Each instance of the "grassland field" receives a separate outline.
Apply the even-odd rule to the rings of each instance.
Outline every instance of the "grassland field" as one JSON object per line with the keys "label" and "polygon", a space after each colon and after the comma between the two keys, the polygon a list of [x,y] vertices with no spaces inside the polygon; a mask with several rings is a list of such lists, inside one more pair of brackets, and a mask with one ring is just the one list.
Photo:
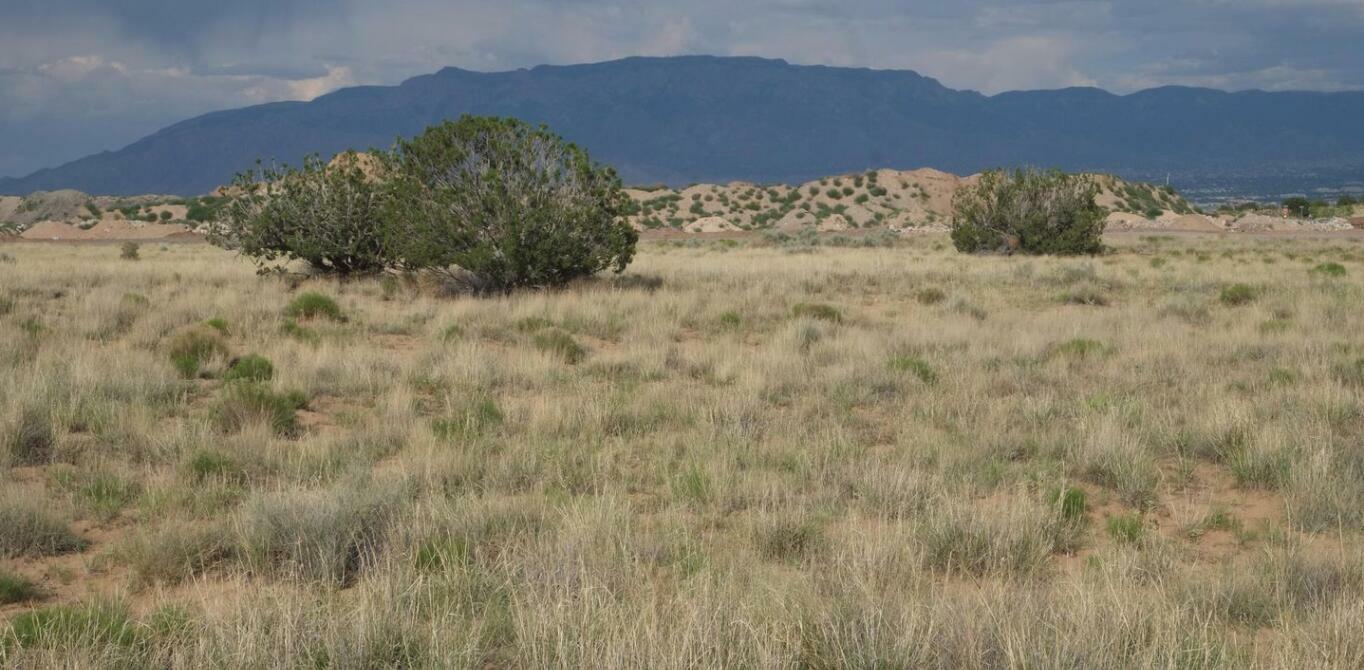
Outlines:
{"label": "grassland field", "polygon": [[488,298],[445,296],[427,282],[396,277],[350,281],[257,276],[250,262],[205,244],[143,245],[134,261],[114,246],[0,244],[0,667],[233,668],[1362,668],[1364,656],[1364,237],[1116,236],[1109,253],[1089,260],[957,255],[944,235],[836,246],[726,240],[646,241],[628,271],[557,290]]}

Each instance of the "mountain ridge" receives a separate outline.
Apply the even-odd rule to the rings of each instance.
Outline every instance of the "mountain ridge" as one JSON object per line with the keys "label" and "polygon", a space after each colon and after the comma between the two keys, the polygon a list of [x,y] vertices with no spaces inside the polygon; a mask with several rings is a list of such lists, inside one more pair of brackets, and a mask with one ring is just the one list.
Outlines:
{"label": "mountain ridge", "polygon": [[1141,179],[1163,171],[1206,172],[1272,165],[1312,171],[1321,166],[1364,165],[1364,123],[1364,92],[1235,92],[1170,85],[1121,95],[1092,87],[985,93],[953,89],[915,71],[791,64],[783,60],[752,57],[640,57],[578,65],[544,65],[501,72],[484,72],[448,67],[392,85],[342,88],[307,102],[286,101],[212,112],[172,124],[119,150],[102,152],[22,177],[0,178],[0,193],[17,194],[67,188],[113,196],[152,192],[185,195],[206,193],[259,160],[298,163],[305,154],[389,146],[396,137],[413,135],[432,123],[464,113],[507,115],[545,124],[618,169],[629,183],[757,182],[794,184],[827,175],[886,166],[904,169],[927,166],[963,175],[999,165],[1047,165],[1075,171],[1101,171]]}

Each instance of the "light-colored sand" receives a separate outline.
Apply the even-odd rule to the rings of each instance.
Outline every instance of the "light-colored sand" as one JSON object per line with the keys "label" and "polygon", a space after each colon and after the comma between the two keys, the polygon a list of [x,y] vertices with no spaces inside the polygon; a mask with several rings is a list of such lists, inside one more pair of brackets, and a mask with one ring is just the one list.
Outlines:
{"label": "light-colored sand", "polygon": [[102,221],[88,230],[65,223],[54,221],[44,221],[30,227],[21,234],[22,239],[30,240],[72,241],[145,240],[164,239],[193,234],[186,226],[175,224],[163,224],[137,223],[125,221]]}

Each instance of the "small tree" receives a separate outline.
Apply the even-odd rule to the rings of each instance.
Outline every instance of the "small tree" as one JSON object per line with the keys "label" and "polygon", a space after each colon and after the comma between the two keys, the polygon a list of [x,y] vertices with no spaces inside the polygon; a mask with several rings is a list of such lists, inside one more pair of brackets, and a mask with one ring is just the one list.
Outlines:
{"label": "small tree", "polygon": [[467,116],[432,127],[413,140],[400,140],[393,155],[396,195],[391,201],[392,245],[405,268],[444,271],[481,291],[555,286],[605,270],[622,271],[633,257],[638,235],[622,218],[629,202],[613,169],[593,163],[586,152],[544,129],[511,119]]}
{"label": "small tree", "polygon": [[239,174],[231,188],[232,197],[222,210],[219,223],[213,228],[210,238],[217,245],[238,250],[263,265],[276,260],[303,260],[317,270],[342,276],[383,271],[392,261],[385,244],[385,212],[390,190],[388,183],[375,177],[382,169],[383,161],[370,154],[344,153],[328,164],[314,156],[306,158],[301,169],[268,167]]}
{"label": "small tree", "polygon": [[1069,175],[1053,170],[1020,169],[1011,173],[1000,170],[985,172],[976,184],[962,189],[955,197],[951,237],[956,248],[967,253],[982,252],[1073,255],[1099,253],[1102,249],[1101,237],[1105,226],[1105,212],[1095,201],[1099,188],[1093,178],[1083,175]]}
{"label": "small tree", "polygon": [[1311,215],[1311,201],[1304,197],[1290,197],[1283,200],[1283,206],[1291,216],[1305,218]]}

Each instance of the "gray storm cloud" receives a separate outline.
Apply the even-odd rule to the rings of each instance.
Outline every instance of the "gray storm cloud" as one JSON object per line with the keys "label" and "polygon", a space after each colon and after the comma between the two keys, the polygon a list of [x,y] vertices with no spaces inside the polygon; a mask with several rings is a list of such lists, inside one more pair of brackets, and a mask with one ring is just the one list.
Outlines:
{"label": "gray storm cloud", "polygon": [[387,0],[237,0],[228,3],[187,0],[9,0],[0,4],[0,175],[19,175],[100,150],[117,148],[170,123],[211,110],[277,100],[308,99],[346,85],[395,82],[448,65],[484,70],[605,60],[624,56],[699,53],[777,57],[804,63],[914,69],[954,86],[992,93],[1012,89],[1094,85],[1121,92],[1168,84],[1245,88],[1334,90],[1364,87],[1364,0],[1278,0],[940,1],[722,0],[609,2],[593,0]]}

